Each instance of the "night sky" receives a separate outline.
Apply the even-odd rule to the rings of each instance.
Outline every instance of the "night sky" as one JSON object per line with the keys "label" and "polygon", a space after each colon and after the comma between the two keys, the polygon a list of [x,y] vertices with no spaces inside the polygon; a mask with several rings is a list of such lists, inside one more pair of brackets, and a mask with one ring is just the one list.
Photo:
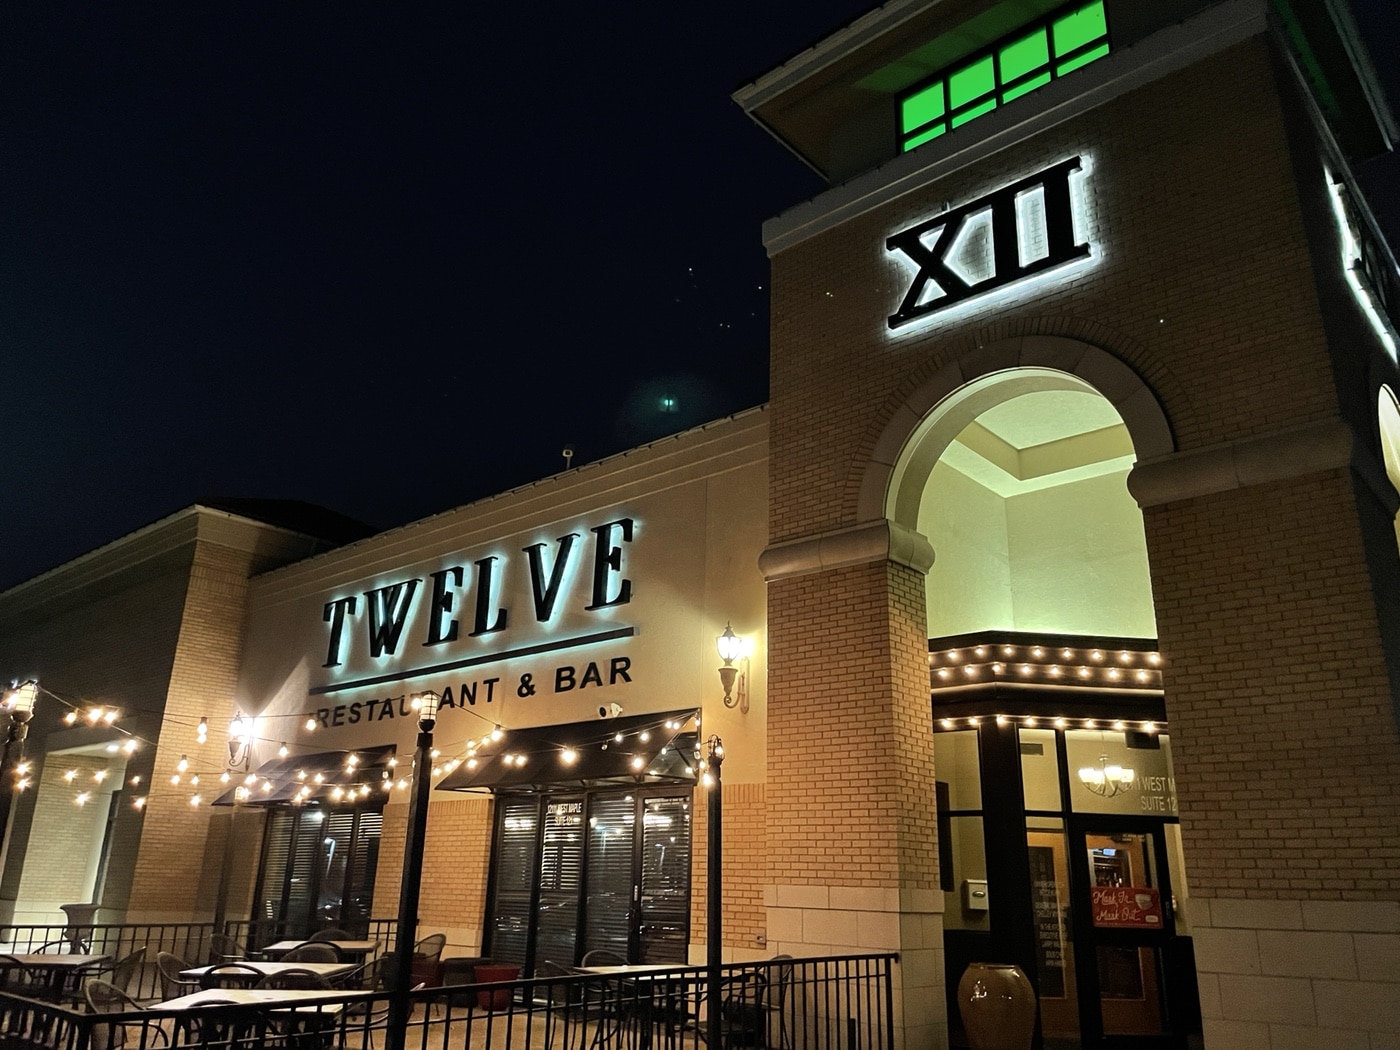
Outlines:
{"label": "night sky", "polygon": [[[576,466],[763,401],[767,395],[767,263],[759,237],[762,220],[821,191],[819,179],[741,114],[730,92],[871,7],[867,0],[762,0],[761,4],[595,4],[63,3],[23,0],[0,8],[0,488],[0,590],[209,496],[307,500],[385,528],[560,471],[568,444]],[[1391,68],[1400,33],[1394,0],[1353,0],[1392,103],[1400,106],[1400,79]],[[1387,158],[1361,170],[1394,244],[1400,226],[1399,159]]]}

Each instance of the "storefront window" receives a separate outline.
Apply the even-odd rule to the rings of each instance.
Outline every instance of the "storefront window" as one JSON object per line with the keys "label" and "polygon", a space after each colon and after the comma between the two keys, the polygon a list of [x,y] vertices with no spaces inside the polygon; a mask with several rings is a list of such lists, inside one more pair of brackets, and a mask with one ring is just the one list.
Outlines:
{"label": "storefront window", "polygon": [[1073,921],[1067,846],[1064,822],[1061,818],[1033,817],[1027,821],[1027,844],[1034,929],[1035,959],[1043,1033],[1047,1041],[1054,1039],[1077,1039],[1080,1031],[1073,942],[1071,933]]}
{"label": "storefront window", "polygon": [[1020,728],[1019,739],[1025,809],[1029,812],[1059,812],[1063,810],[1060,788],[1058,755],[1056,747],[1056,734],[1054,730]]}
{"label": "storefront window", "polygon": [[486,927],[491,932],[486,952],[495,959],[531,969],[539,960],[574,966],[590,950],[607,949],[636,962],[685,962],[689,939],[691,830],[691,788],[547,793],[499,795],[492,882]]}
{"label": "storefront window", "polygon": [[319,808],[301,809],[275,809],[269,815],[259,882],[260,921],[268,925],[267,934],[275,938],[300,938],[326,927],[363,929],[370,916],[381,831],[381,814],[376,811],[326,811]]}
{"label": "storefront window", "polygon": [[1169,737],[1165,733],[1127,732],[1108,730],[1067,730],[1065,734],[1069,772],[1071,805],[1074,812],[1171,818],[1177,817],[1176,789],[1172,770]]}

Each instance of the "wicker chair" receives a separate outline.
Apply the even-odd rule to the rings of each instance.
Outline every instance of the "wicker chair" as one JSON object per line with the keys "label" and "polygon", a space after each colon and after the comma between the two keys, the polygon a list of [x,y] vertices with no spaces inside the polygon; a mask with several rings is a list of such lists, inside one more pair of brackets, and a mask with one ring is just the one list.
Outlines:
{"label": "wicker chair", "polygon": [[258,953],[252,952],[245,945],[234,938],[224,934],[215,933],[211,935],[210,944],[210,963],[215,964],[221,962],[240,961],[258,957]]}
{"label": "wicker chair", "polygon": [[333,990],[334,987],[326,977],[308,969],[292,968],[263,976],[253,987],[260,988],[315,990]]}
{"label": "wicker chair", "polygon": [[[94,1050],[112,1050],[130,1043],[143,1048],[169,1046],[169,1036],[155,1019],[128,1020],[96,1023],[92,1026],[89,1046]],[[99,979],[89,979],[84,986],[84,996],[91,1011],[96,1014],[139,1012],[145,1008],[115,984]]]}
{"label": "wicker chair", "polygon": [[615,951],[608,949],[594,949],[584,954],[581,963],[581,967],[599,966],[627,965],[628,961],[626,957]]}
{"label": "wicker chair", "polygon": [[182,977],[182,971],[189,969],[191,964],[182,958],[170,952],[159,951],[156,958],[161,981],[163,999],[172,999],[202,989],[200,982]]}
{"label": "wicker chair", "polygon": [[442,933],[436,933],[423,938],[414,945],[413,956],[417,959],[423,959],[437,961],[440,957],[446,942],[446,935]]}
{"label": "wicker chair", "polygon": [[260,970],[245,963],[230,962],[209,967],[198,979],[202,988],[209,989],[224,987],[229,984],[246,987],[257,983],[264,975]]}
{"label": "wicker chair", "polygon": [[342,958],[338,950],[331,944],[315,942],[306,942],[285,953],[282,957],[282,961],[289,962],[341,962]]}
{"label": "wicker chair", "polygon": [[334,928],[328,928],[317,932],[311,935],[307,940],[311,942],[341,941],[353,939],[350,933],[345,930]]}

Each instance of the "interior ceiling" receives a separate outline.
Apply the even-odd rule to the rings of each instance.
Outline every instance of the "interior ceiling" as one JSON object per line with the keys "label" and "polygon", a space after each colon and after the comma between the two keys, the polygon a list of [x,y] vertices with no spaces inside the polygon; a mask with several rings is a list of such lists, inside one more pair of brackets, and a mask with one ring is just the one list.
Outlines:
{"label": "interior ceiling", "polygon": [[961,433],[942,458],[950,466],[1004,497],[1127,469],[1134,460],[1130,437],[1112,405],[1099,395],[1088,391],[1047,390],[1032,392],[1013,398],[984,412]]}

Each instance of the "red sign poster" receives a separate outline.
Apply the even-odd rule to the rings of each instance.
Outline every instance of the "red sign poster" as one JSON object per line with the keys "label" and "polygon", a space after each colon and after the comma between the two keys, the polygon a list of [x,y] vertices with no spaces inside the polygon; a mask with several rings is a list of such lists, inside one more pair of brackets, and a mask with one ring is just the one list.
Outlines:
{"label": "red sign poster", "polygon": [[1093,886],[1091,890],[1091,912],[1093,925],[1101,927],[1148,929],[1162,929],[1162,920],[1160,901],[1157,889],[1148,887],[1116,886]]}

